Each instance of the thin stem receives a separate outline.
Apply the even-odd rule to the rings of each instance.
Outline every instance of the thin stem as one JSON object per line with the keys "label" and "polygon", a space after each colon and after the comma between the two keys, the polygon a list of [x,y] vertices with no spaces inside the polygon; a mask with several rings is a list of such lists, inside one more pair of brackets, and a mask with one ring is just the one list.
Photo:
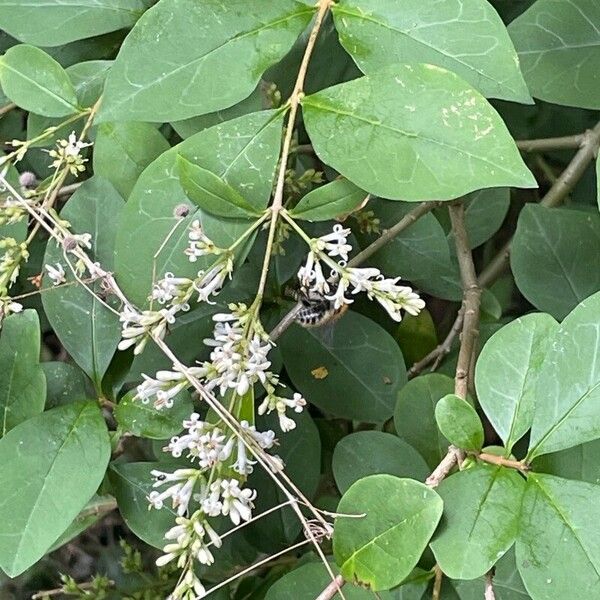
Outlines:
{"label": "thin stem", "polygon": [[578,148],[581,146],[585,139],[585,133],[573,135],[551,138],[524,140],[517,140],[516,144],[519,149],[524,152],[538,152]]}
{"label": "thin stem", "polygon": [[453,468],[461,459],[460,450],[452,444],[448,449],[447,453],[443,459],[425,481],[426,485],[432,488],[437,487],[441,482],[450,472]]}
{"label": "thin stem", "polygon": [[111,512],[117,508],[117,503],[116,499],[111,497],[101,502],[96,503],[88,508],[84,508],[78,515],[75,520],[82,519],[88,517],[88,516],[104,514]]}
{"label": "thin stem", "polygon": [[0,108],[0,117],[3,116],[14,109],[18,106],[14,103],[10,103],[1,107]]}
{"label": "thin stem", "polygon": [[327,586],[314,600],[331,600],[335,595],[339,593],[346,582],[341,575],[337,575]]}
{"label": "thin stem", "polygon": [[441,589],[443,577],[443,574],[440,567],[436,564],[434,567],[434,571],[435,575],[433,588],[432,595],[432,600],[440,600],[441,596]]}
{"label": "thin stem", "polygon": [[493,568],[485,574],[485,581],[484,600],[496,600],[495,591],[494,593],[493,582],[494,570]]}
{"label": "thin stem", "polygon": [[[42,600],[46,598],[59,595],[63,595],[65,592],[63,587],[53,589],[41,591],[36,593],[31,596],[31,600]],[[95,582],[85,582],[77,585],[81,590],[85,590],[90,589],[95,585]],[[116,582],[110,579],[107,583],[108,587],[114,587]]]}
{"label": "thin stem", "polygon": [[281,153],[279,169],[271,208],[271,216],[268,235],[261,275],[257,292],[257,305],[260,305],[266,284],[272,251],[279,214],[283,206],[283,199],[286,171],[289,158],[295,122],[299,104],[303,96],[303,88],[311,56],[314,49],[317,37],[326,14],[333,0],[319,0],[317,14],[307,43],[293,90],[288,102],[289,106],[289,113],[285,135]]}
{"label": "thin stem", "polygon": [[488,463],[518,470],[524,473],[529,472],[529,467],[526,463],[519,461],[509,459],[499,456],[487,453],[481,453],[476,456],[481,460]]}

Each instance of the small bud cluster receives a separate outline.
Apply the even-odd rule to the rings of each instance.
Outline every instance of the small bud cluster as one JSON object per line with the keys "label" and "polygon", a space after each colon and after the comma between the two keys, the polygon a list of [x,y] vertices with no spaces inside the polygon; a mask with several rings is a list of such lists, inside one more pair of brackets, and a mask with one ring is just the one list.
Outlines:
{"label": "small bud cluster", "polygon": [[16,282],[20,269],[22,261],[27,261],[29,257],[28,248],[26,242],[18,242],[12,237],[0,238],[0,251],[3,251],[0,257],[0,296],[6,296],[10,287]]}
{"label": "small bud cluster", "polygon": [[[402,309],[412,315],[416,315],[424,308],[425,303],[411,287],[398,285],[401,277],[385,278],[377,268],[365,268],[347,267],[348,255],[353,247],[346,240],[351,231],[337,224],[331,233],[310,241],[310,249],[306,262],[299,270],[297,275],[301,286],[309,293],[322,296],[333,303],[335,309],[340,309],[343,305],[352,303],[353,299],[348,297],[349,293],[356,294],[364,291],[370,300],[376,300],[388,313],[392,319],[398,322],[402,319]],[[332,269],[330,274],[327,278],[323,272],[322,261]]]}
{"label": "small bud cluster", "polygon": [[[216,425],[202,420],[196,412],[182,423],[186,431],[182,436],[173,437],[164,450],[176,458],[185,453],[199,468],[182,468],[170,473],[157,470],[151,471],[154,478],[153,488],[166,488],[161,491],[155,489],[148,495],[151,508],[161,509],[168,500],[177,512],[176,525],[166,532],[165,537],[168,542],[163,549],[164,553],[157,561],[159,567],[174,561],[184,572],[178,584],[169,597],[173,600],[187,600],[204,597],[204,587],[194,572],[193,565],[194,559],[205,565],[213,565],[214,559],[211,548],[221,548],[222,540],[210,523],[211,518],[226,516],[236,526],[251,519],[256,492],[240,484],[251,471],[255,463],[248,458],[246,446],[241,436],[255,443],[263,449],[271,449],[276,443],[274,431],[257,432],[254,426],[242,421],[240,435],[228,434]],[[240,475],[240,479],[231,477],[232,470]]]}
{"label": "small bud cluster", "polygon": [[85,143],[78,139],[74,131],[69,135],[67,140],[63,139],[57,141],[56,148],[48,152],[49,156],[54,159],[50,167],[58,169],[65,165],[73,176],[77,176],[86,169],[85,164],[88,159],[81,158],[81,150],[93,144]]}

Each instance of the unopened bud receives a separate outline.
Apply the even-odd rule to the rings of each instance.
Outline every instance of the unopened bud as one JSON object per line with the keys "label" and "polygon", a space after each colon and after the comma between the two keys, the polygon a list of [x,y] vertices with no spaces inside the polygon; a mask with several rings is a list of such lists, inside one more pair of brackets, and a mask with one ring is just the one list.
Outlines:
{"label": "unopened bud", "polygon": [[175,207],[175,208],[173,212],[173,215],[178,218],[182,218],[187,217],[190,211],[190,207],[188,205],[184,204],[180,204]]}

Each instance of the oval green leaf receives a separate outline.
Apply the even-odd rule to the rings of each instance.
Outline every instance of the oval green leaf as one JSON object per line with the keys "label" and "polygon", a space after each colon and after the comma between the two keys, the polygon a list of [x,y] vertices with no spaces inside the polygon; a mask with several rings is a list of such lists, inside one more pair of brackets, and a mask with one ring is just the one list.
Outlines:
{"label": "oval green leaf", "polygon": [[367,193],[345,179],[338,179],[307,193],[290,212],[293,217],[304,220],[313,221],[322,221],[327,220],[350,213],[359,206],[366,199]]}
{"label": "oval green leaf", "polygon": [[528,458],[572,447],[600,437],[600,352],[600,328],[598,324],[600,312],[600,292],[580,303],[565,319],[551,340],[548,350],[534,385],[533,392],[537,402],[533,419]]}
{"label": "oval green leaf", "polygon": [[[68,352],[99,389],[101,380],[109,365],[120,338],[121,329],[118,317],[86,289],[77,283],[52,289],[41,295],[44,309],[53,328]],[[60,214],[71,223],[72,231],[79,234],[90,233],[92,237],[92,249],[87,253],[93,260],[101,263],[104,269],[113,270],[115,236],[123,201],[109,182],[97,176],[83,183],[67,203]],[[44,264],[54,265],[59,262],[63,267],[68,282],[76,281],[67,264],[62,249],[52,239],[48,244],[44,258]],[[101,292],[101,283],[97,281],[90,284],[94,291]]]}
{"label": "oval green leaf", "polygon": [[592,109],[600,109],[597,75],[600,69],[600,7],[595,0],[537,0],[531,7],[510,24],[509,31],[518,53],[525,79],[532,93],[536,97],[549,102]]}
{"label": "oval green leaf", "polygon": [[43,411],[46,398],[46,378],[39,363],[40,349],[40,327],[38,315],[35,310],[26,310],[21,313],[8,316],[3,321],[0,333],[0,437],[4,436],[8,431],[20,423]]}
{"label": "oval green leaf", "polygon": [[596,264],[600,255],[600,213],[544,207],[536,204],[526,204],[520,213],[516,232],[511,247],[511,267],[519,290],[536,308],[549,313],[558,319],[564,318],[579,302],[600,289],[600,270],[589,266]]}
{"label": "oval green leaf", "polygon": [[[287,371],[294,385],[309,401],[328,413],[345,418],[369,422],[383,422],[392,415],[397,391],[406,381],[406,372],[401,352],[393,338],[382,328],[373,321],[359,314],[350,311],[335,324],[333,331],[324,333],[321,329],[306,329],[294,324],[279,341]],[[332,333],[332,340],[327,339],[328,333]]]}
{"label": "oval green leaf", "polygon": [[438,427],[444,436],[453,444],[459,448],[473,452],[480,452],[484,442],[484,433],[481,421],[474,408],[465,400],[454,394],[445,395],[435,406],[435,416]]}
{"label": "oval green leaf", "polygon": [[598,500],[598,486],[576,481],[571,481],[548,475],[531,473],[528,477],[522,508],[516,550],[518,570],[531,597],[547,600],[562,600],[575,597],[594,598],[600,594],[600,549],[598,542],[600,535],[600,504]]}
{"label": "oval green leaf", "polygon": [[533,313],[520,318],[504,326],[490,338],[483,348],[476,365],[475,381],[478,400],[490,422],[504,443],[509,455],[515,443],[524,436],[531,426],[536,400],[534,393],[534,383],[546,358],[553,335],[558,328],[558,323],[549,315],[541,313]]}
{"label": "oval green leaf", "polygon": [[78,101],[74,87],[69,77],[60,64],[42,50],[29,45],[18,45],[9,49],[0,59],[0,81],[4,94],[20,107],[26,110],[48,117],[62,117],[78,112]]}
{"label": "oval green leaf", "polygon": [[338,512],[358,515],[365,514],[365,517],[337,518],[335,523],[333,545],[335,559],[344,578],[349,581],[355,581],[375,591],[386,590],[396,586],[408,576],[419,560],[442,515],[443,503],[437,493],[423,484],[409,479],[402,479],[388,475],[373,475],[360,480],[351,486],[338,505]]}
{"label": "oval green leaf", "polygon": [[427,63],[439,66],[454,72],[475,87],[485,96],[532,104],[531,98],[520,70],[516,51],[500,17],[488,0],[473,0],[457,5],[456,0],[445,0],[434,2],[411,0],[404,2],[400,11],[396,0],[340,0],[332,9],[341,43],[352,56],[363,72],[367,74],[387,65],[402,63]]}
{"label": "oval green leaf", "polygon": [[394,65],[356,80],[338,85],[303,98],[302,102],[305,124],[316,152],[321,159],[366,191],[385,198],[411,201],[452,199],[477,189],[502,186],[537,187],[536,181],[523,162],[515,144],[501,118],[484,98],[453,73],[432,65]]}
{"label": "oval green leaf", "polygon": [[197,206],[207,213],[228,218],[242,218],[251,219],[260,214],[237,191],[218,176],[210,171],[194,164],[178,154],[176,163],[181,185],[188,198]]}
{"label": "oval green leaf", "polygon": [[518,533],[519,509],[525,489],[525,479],[514,470],[485,464],[477,464],[443,480],[437,490],[444,503],[444,513],[439,527],[430,545],[442,571],[451,579],[474,579],[485,574],[513,544]]}
{"label": "oval green leaf", "polygon": [[45,375],[47,388],[46,397],[46,409],[48,409],[67,404],[90,397],[87,391],[88,381],[83,372],[76,366],[68,363],[56,361],[42,362],[41,366]]}
{"label": "oval green leaf", "polygon": [[144,14],[124,41],[107,81],[104,101],[98,121],[130,120],[159,122],[178,120],[227,108],[251,94],[265,70],[284,56],[313,16],[315,8],[294,0],[281,0],[274,2],[249,3],[245,0],[230,0],[226,5],[218,0],[162,0]]}
{"label": "oval green leaf", "polygon": [[427,464],[418,452],[403,440],[391,434],[379,431],[360,431],[344,437],[335,447],[332,462],[333,473],[338,488],[343,495],[352,484],[366,476],[377,474],[386,474],[418,480],[424,480],[428,475],[430,470]]}
{"label": "oval green leaf", "polygon": [[96,403],[86,402],[60,407],[34,417],[14,428],[0,442],[0,479],[5,487],[15,492],[5,496],[0,506],[0,566],[9,576],[14,577],[39,560],[71,523],[96,491],[103,478],[110,456],[110,445],[106,424]]}

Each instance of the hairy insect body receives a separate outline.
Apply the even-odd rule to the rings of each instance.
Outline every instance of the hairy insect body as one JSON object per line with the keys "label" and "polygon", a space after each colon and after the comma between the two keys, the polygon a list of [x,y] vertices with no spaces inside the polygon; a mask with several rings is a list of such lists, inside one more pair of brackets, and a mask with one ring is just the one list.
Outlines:
{"label": "hairy insect body", "polygon": [[309,295],[302,291],[295,293],[296,298],[302,303],[302,307],[296,317],[296,321],[302,326],[306,328],[315,328],[330,324],[338,320],[346,311],[349,305],[345,304],[339,308],[335,308],[334,303],[330,301],[322,296],[313,294]]}

